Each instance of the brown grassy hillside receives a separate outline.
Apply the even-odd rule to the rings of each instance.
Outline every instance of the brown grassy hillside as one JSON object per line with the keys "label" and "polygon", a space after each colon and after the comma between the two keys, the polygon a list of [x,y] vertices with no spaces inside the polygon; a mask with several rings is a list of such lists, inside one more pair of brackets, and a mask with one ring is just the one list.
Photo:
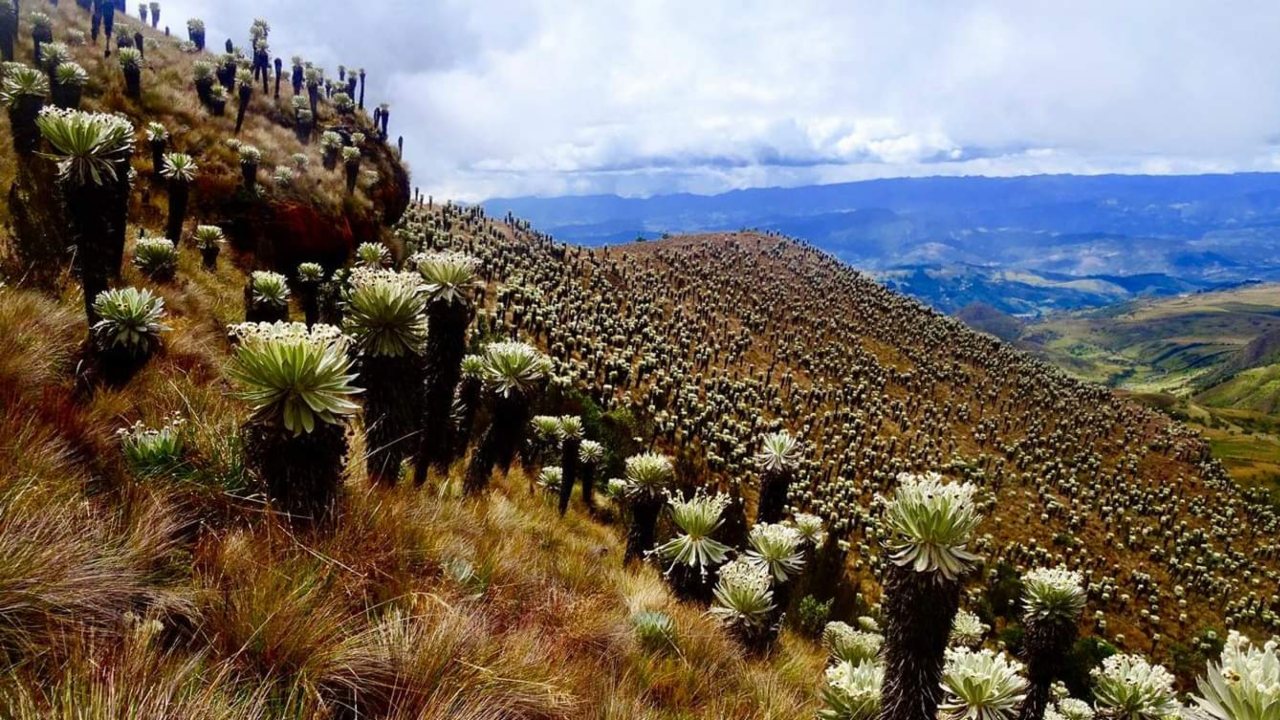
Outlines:
{"label": "brown grassy hillside", "polygon": [[[55,41],[69,44],[70,58],[89,73],[80,109],[125,114],[139,132],[133,163],[139,177],[130,212],[130,222],[151,230],[163,229],[167,203],[163,185],[153,180],[150,155],[142,131],[148,122],[161,122],[172,136],[168,150],[192,154],[200,168],[192,192],[190,218],[201,223],[222,225],[241,249],[259,252],[262,264],[291,268],[302,260],[318,259],[338,265],[358,242],[377,239],[400,215],[409,202],[408,172],[392,147],[379,141],[367,113],[339,116],[332,106],[322,100],[312,136],[305,143],[296,136],[291,108],[290,63],[286,54],[279,99],[274,98],[274,77],[270,93],[256,87],[240,135],[234,135],[237,99],[228,99],[226,115],[217,117],[198,103],[193,78],[194,62],[218,59],[214,54],[188,52],[179,46],[179,37],[167,37],[123,13],[117,13],[116,34],[142,32],[146,47],[140,99],[129,99],[124,92],[124,78],[115,53],[105,57],[105,35],[95,44],[74,45],[73,33],[90,33],[90,14],[71,1],[52,6],[43,2],[24,4],[15,53],[16,61],[33,64],[34,52],[30,29],[31,12],[42,12],[52,17]],[[365,133],[363,177],[355,194],[346,194],[341,164],[335,171],[322,168],[319,139],[324,130]],[[241,166],[232,141],[255,146],[262,151],[258,197],[246,197],[240,190]],[[277,166],[295,167],[296,154],[305,155],[308,162],[288,188],[273,184],[272,173]],[[0,152],[0,182],[7,191],[17,169],[13,152]],[[0,226],[14,234],[14,198],[0,209]],[[36,195],[37,213],[49,211],[42,206],[57,199]],[[8,136],[8,117],[0,113],[0,125]]]}
{"label": "brown grassy hillside", "polygon": [[[436,208],[411,211],[408,237],[465,249],[488,259],[506,283],[493,308],[495,324],[536,338],[559,360],[562,377],[596,396],[603,408],[627,409],[712,485],[742,487],[749,503],[757,477],[751,458],[764,431],[785,425],[806,440],[805,489],[792,497],[795,508],[819,512],[850,540],[849,570],[872,601],[882,554],[876,536],[877,496],[890,488],[897,472],[935,469],[976,480],[988,489],[982,547],[989,577],[973,587],[974,602],[1000,594],[1002,569],[1061,563],[1081,570],[1090,581],[1090,614],[1084,628],[1124,649],[1148,652],[1194,671],[1196,639],[1209,629],[1240,626],[1271,630],[1275,622],[1274,511],[1258,497],[1242,493],[1225,475],[1197,434],[1153,411],[1083,383],[882,287],[801,242],[753,233],[681,237],[593,251],[557,245],[513,222],[492,223],[469,211]],[[985,608],[1000,624],[999,606]]]}

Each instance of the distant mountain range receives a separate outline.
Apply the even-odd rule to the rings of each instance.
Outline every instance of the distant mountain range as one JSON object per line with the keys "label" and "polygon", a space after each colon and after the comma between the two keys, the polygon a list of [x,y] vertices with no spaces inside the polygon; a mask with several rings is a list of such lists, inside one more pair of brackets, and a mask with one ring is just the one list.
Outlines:
{"label": "distant mountain range", "polygon": [[804,239],[949,313],[974,302],[985,302],[1005,313],[1033,315],[1053,310],[1099,306],[1135,297],[1180,294],[1252,280],[1280,279],[1280,173],[1180,176],[1070,176],[906,178],[817,186],[744,190],[713,196],[682,194],[639,199],[604,196],[496,199],[483,204],[491,215],[514,213],[562,240],[589,245],[620,243],[669,234],[747,228],[773,231]]}

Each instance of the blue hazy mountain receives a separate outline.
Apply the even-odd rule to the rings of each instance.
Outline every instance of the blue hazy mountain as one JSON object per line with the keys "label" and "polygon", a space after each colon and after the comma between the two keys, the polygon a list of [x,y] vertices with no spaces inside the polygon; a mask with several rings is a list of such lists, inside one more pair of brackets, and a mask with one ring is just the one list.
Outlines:
{"label": "blue hazy mountain", "polygon": [[[713,196],[682,194],[641,198],[602,196],[494,199],[483,203],[490,214],[514,213],[561,240],[588,245],[619,243],[677,233],[755,228],[802,238],[949,312],[978,300],[1008,312],[1027,314],[1040,310],[1094,306],[1136,295],[1167,295],[1251,280],[1280,278],[1280,173],[1182,176],[1034,176],[1007,178],[967,177],[904,178],[817,186],[741,190]],[[1015,302],[1003,302],[1006,291]]]}

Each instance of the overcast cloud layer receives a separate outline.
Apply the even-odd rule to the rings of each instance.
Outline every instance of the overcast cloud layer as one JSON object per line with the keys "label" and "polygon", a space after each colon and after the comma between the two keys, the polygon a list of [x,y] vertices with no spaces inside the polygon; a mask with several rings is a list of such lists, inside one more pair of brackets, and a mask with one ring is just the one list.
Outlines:
{"label": "overcast cloud layer", "polygon": [[184,35],[187,16],[206,19],[210,46],[217,50],[228,35],[243,45],[252,17],[263,16],[272,24],[272,52],[285,58],[298,53],[336,72],[338,63],[369,70],[369,100],[391,102],[391,136],[403,134],[416,185],[436,196],[470,200],[513,195],[712,193],[743,187],[805,184],[902,175],[1136,172],[1177,173],[1280,169],[1280,7],[1274,0],[1107,0],[975,2],[852,2],[845,0],[385,0],[357,3],[328,0],[163,0],[163,22]]}

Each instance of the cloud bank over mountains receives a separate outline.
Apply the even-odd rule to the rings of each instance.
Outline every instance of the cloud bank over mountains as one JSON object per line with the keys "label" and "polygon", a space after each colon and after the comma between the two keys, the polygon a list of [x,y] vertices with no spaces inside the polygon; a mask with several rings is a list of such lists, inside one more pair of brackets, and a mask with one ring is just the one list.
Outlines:
{"label": "cloud bank over mountains", "polygon": [[885,3],[814,0],[634,0],[630,2],[563,0],[389,0],[353,5],[330,0],[259,2],[244,0],[167,0],[162,18],[180,34],[188,16],[205,18],[211,46],[247,42],[247,19],[263,14],[273,25],[272,52],[287,58],[298,53],[335,71],[339,63],[370,70],[369,100],[392,102],[392,136],[403,134],[416,181],[427,193],[469,200],[513,195],[709,193],[744,187],[809,184],[891,176],[1073,172],[1193,173],[1280,169],[1280,7],[1271,2],[1160,0],[1050,2],[935,2]]}

